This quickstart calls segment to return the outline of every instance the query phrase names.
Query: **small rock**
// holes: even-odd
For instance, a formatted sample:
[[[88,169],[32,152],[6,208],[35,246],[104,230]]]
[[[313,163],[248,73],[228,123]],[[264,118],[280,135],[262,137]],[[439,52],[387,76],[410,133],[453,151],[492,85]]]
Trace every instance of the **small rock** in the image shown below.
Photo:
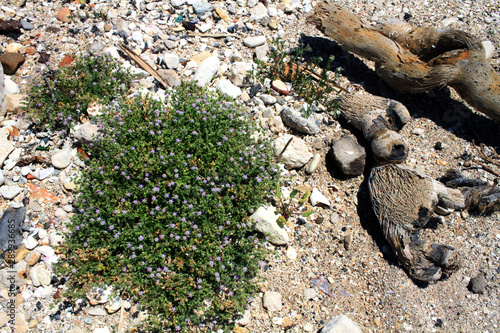
[[[67,167],[71,162],[72,157],[71,152],[71,148],[69,142],[67,142],[62,149],[55,149],[52,155],[51,160],[53,166],[59,169],[63,169]]]
[[[34,286],[38,287],[39,286],[45,286],[43,287],[50,285],[51,280],[51,276],[50,272],[46,269],[44,264],[39,264],[39,265],[32,267],[30,271],[30,277],[32,281]]]
[[[278,216],[275,212],[276,212],[276,208],[271,206],[260,206],[255,213],[250,216],[251,223],[253,229],[265,235],[269,235],[270,242],[275,245],[286,245],[289,241],[289,237],[285,229],[279,226],[277,222]]]
[[[20,91],[19,86],[10,78],[5,76],[4,85],[6,95],[9,94],[18,94]]]
[[[415,128],[412,130],[412,134],[419,136],[423,134],[424,134],[425,130],[420,128]]]
[[[312,332],[314,330],[313,326],[309,323],[305,323],[302,328],[303,331],[308,332]]]
[[[314,288],[306,288],[303,293],[304,297],[306,300],[310,300],[316,297],[317,295],[317,294]]]
[[[31,250],[27,255],[25,259],[29,266],[34,266],[39,260],[41,256],[40,252],[36,250]]]
[[[487,282],[485,278],[484,274],[479,274],[471,279],[469,283],[469,288],[473,293],[478,294],[484,294],[486,286],[487,286]]]
[[[307,168],[306,169],[306,173],[310,175],[316,171],[321,161],[321,155],[320,153],[316,153],[311,160]]]
[[[284,330],[287,330],[291,328],[295,325],[294,321],[290,318],[289,319],[288,317],[283,319],[282,324]]]
[[[207,11],[211,10],[211,4],[205,1],[197,0],[195,0],[192,5],[195,13],[200,16],[204,15]]]
[[[168,69],[174,69],[178,67],[179,65],[179,58],[177,55],[173,54],[164,54],[162,58],[162,63],[164,63]]]
[[[209,83],[217,72],[218,68],[220,65],[220,60],[216,57],[212,56],[203,61],[198,68],[193,78],[194,81],[196,81],[198,86],[202,87]]]
[[[110,314],[117,312],[119,310],[120,310],[122,303],[123,302],[121,298],[117,297],[118,298],[110,298],[110,299],[106,305],[105,303],[105,308],[108,312]]]
[[[17,113],[23,109],[22,101],[26,98],[26,94],[6,94],[5,97],[5,107],[7,112],[13,113]]]
[[[269,311],[271,312],[280,311],[282,308],[282,295],[277,292],[267,291],[264,293],[263,300],[263,307]]]
[[[285,134],[274,141],[274,146],[276,150],[280,155],[278,160],[283,163],[289,169],[302,168],[314,155],[309,151],[309,147],[305,141],[300,138],[293,136],[289,134]],[[290,140],[292,139],[290,143],[284,151],[283,150],[287,144]]]
[[[31,183],[29,185],[31,189],[31,198],[36,200],[40,203],[45,202],[57,202],[60,200],[57,197],[48,191],[35,185]]]
[[[290,91],[288,87],[285,83],[280,80],[275,80],[271,82],[271,87],[278,92],[284,95],[288,95]]]
[[[171,69],[159,69],[158,72],[160,76],[164,79],[172,86],[179,86],[181,83],[181,81],[176,71]]]
[[[24,333],[28,331],[29,327],[29,325],[27,321],[26,322],[25,314],[23,313],[16,313],[15,320],[15,327],[14,331],[17,333]]]
[[[495,53],[495,49],[493,43],[490,41],[483,41],[482,44],[484,51],[485,55],[485,59],[490,60],[492,57]]]
[[[93,307],[87,310],[87,314],[93,316],[104,316],[108,315],[107,311],[100,307]]]
[[[71,10],[68,8],[63,8],[59,10],[56,16],[57,20],[58,20],[65,23],[69,23],[71,20]]]
[[[31,235],[27,237],[24,242],[25,244],[26,249],[31,250],[35,248],[39,245],[37,240],[32,236]]]
[[[335,317],[326,324],[319,333],[340,333],[344,332],[355,333],[360,333],[362,332],[358,325],[345,315],[341,315]]]
[[[249,10],[250,17],[250,21],[254,22],[255,21],[259,21],[263,19],[268,18],[268,11],[264,4],[260,1],[258,4]]]
[[[335,142],[332,147],[331,152],[333,156],[333,162],[337,169],[345,176],[357,176],[363,173],[365,166],[366,153],[365,150],[356,140],[349,136],[345,136]]]
[[[22,231],[21,227],[24,221],[26,211],[25,206],[17,209],[11,208],[6,209],[0,219],[0,251],[3,252],[13,248],[18,248],[23,240]]]
[[[97,55],[104,49],[104,45],[98,42],[92,42],[90,46],[89,47],[89,52],[93,55]]]
[[[322,204],[326,206],[330,207],[330,203],[328,199],[316,188],[313,188],[312,192],[310,196],[311,204],[314,206],[318,206],[316,205]]]
[[[255,37],[248,37],[243,40],[243,42],[246,46],[250,48],[254,48],[265,44],[266,40],[266,37],[264,36],[257,36]]]
[[[84,124],[80,126],[79,126],[75,133],[75,138],[81,143],[91,143],[97,135],[98,131],[98,126],[89,122],[88,122]]]
[[[236,324],[240,326],[245,326],[249,324],[250,324],[251,320],[251,313],[250,309],[247,309],[241,318],[236,321]]]
[[[84,333],[87,331],[85,331],[81,328],[77,326],[74,327],[66,332],[67,333]]]
[[[0,193],[3,197],[4,198],[8,200],[12,200],[13,199],[24,190],[21,186],[20,188],[18,185],[7,186],[9,185],[4,185],[0,187]]]
[[[229,78],[234,85],[240,87],[252,85],[253,81],[249,72],[255,69],[254,65],[253,63],[239,62],[234,62],[231,66]]]
[[[312,117],[306,118],[302,117],[299,112],[293,109],[289,108],[284,108],[280,114],[284,124],[302,133],[309,135],[314,135],[319,133],[320,129],[316,122]]]
[[[30,251],[24,247],[17,248],[14,260],[16,263],[22,260],[25,260],[26,256],[30,253]],[[27,259],[26,261],[28,261]]]
[[[240,88],[232,84],[231,81],[225,79],[221,79],[223,80],[219,80],[215,85],[215,88],[219,90],[222,93],[230,97],[235,99],[241,96],[242,92]]]
[[[3,70],[5,74],[10,75],[14,75],[17,70],[25,61],[25,57],[22,55],[18,53],[12,52],[6,52],[1,55],[0,56],[0,61],[3,67]]]
[[[25,20],[21,20],[20,22],[22,26],[23,29],[26,30],[32,30],[34,28],[33,24]]]

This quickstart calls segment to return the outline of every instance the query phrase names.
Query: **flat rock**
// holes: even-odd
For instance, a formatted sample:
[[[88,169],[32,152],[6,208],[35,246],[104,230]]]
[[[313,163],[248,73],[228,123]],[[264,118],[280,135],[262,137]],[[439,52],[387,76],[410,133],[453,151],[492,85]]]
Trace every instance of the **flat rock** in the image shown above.
[[[335,317],[326,324],[319,333],[360,333],[362,332],[358,325],[345,315],[341,315]]]
[[[63,169],[67,167],[71,162],[72,157],[71,152],[71,148],[69,143],[66,143],[62,149],[55,149],[52,155],[51,160],[53,166],[59,169]]]
[[[8,250],[13,250],[17,249],[23,240],[22,231],[21,227],[24,222],[26,209],[22,207],[17,209],[9,208],[5,211],[0,219],[0,249],[3,253]]]
[[[308,166],[307,165],[306,172],[307,174],[311,174],[315,172],[317,168],[318,168],[321,161],[321,155],[320,153],[316,153],[313,157],[311,161]]]
[[[207,11],[211,10],[211,4],[205,1],[197,0],[195,0],[192,4],[194,12],[198,15],[204,15]]]
[[[263,296],[263,307],[269,311],[271,312],[280,311],[282,308],[282,296],[280,293],[271,291],[266,291]]]
[[[277,245],[286,245],[289,241],[289,237],[286,231],[283,227],[278,224],[277,220],[279,216],[276,212],[276,208],[271,206],[260,206],[255,213],[250,216],[250,220],[252,221],[252,228],[257,231],[265,235],[268,235],[270,243]]]
[[[281,154],[278,160],[283,163],[289,169],[302,168],[314,155],[310,152],[309,147],[305,141],[300,138],[294,136],[289,134],[285,134],[274,141],[274,144],[277,154]],[[283,150],[291,138],[292,140],[285,150]]]
[[[332,161],[336,168],[345,176],[357,176],[362,174],[364,170],[366,161],[366,153],[364,148],[353,138],[349,136],[345,136],[335,142],[332,147],[331,151]]]
[[[202,87],[209,83],[217,72],[218,68],[220,64],[218,57],[213,56],[204,60],[199,66],[193,78],[196,82],[198,86]]]
[[[7,186],[9,185],[4,185],[0,187],[0,193],[4,199],[11,200],[13,199],[19,194],[23,191],[23,188],[18,186],[19,185],[15,185]]]
[[[250,17],[250,21],[258,21],[268,16],[268,10],[262,2],[260,2],[255,6],[249,10]]]
[[[9,77],[5,77],[4,82],[5,93],[8,94],[18,94],[20,91],[19,86]]]
[[[4,162],[8,157],[13,150],[14,150],[14,146],[13,145],[10,141],[5,138],[0,138],[0,167],[2,167]]]
[[[160,76],[164,79],[172,86],[179,86],[181,83],[181,81],[176,71],[172,69],[159,69],[158,72]]]
[[[289,127],[298,131],[299,132],[309,135],[314,135],[319,133],[320,129],[316,121],[310,117],[309,118],[305,118],[301,115],[299,111],[289,108],[284,108],[280,114],[284,124]]]
[[[164,54],[162,58],[162,63],[164,63],[168,69],[174,69],[178,67],[179,65],[179,57],[175,54]]]
[[[100,307],[93,307],[87,310],[87,314],[93,316],[104,316],[108,315],[107,311],[104,309]]]

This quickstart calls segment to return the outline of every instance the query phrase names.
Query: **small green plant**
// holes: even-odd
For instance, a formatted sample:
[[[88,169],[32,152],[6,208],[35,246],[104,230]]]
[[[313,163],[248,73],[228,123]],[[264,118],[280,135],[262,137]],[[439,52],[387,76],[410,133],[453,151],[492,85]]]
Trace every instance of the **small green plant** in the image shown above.
[[[341,69],[332,70],[333,57],[329,57],[320,74],[317,74],[322,59],[318,57],[306,57],[307,53],[311,51],[311,47],[308,45],[301,44],[292,52],[287,52],[284,48],[284,42],[278,39],[274,41],[274,50],[269,54],[270,62],[265,62],[258,59],[254,60],[258,66],[260,72],[272,80],[279,79],[283,81],[292,83],[292,90],[296,95],[307,103],[308,108],[303,110],[303,116],[308,117],[311,113],[314,105],[318,103],[331,110],[335,110],[339,107],[336,98],[338,90],[329,83],[339,78]]]
[[[94,286],[114,285],[122,297],[129,297],[138,302],[149,314],[144,330],[175,331],[229,331],[233,326],[235,314],[244,310],[251,295],[257,290],[259,264],[266,254],[262,236],[252,233],[248,216],[262,203],[264,197],[274,188],[278,171],[274,163],[274,153],[267,139],[262,138],[257,142],[251,136],[257,129],[252,126],[247,114],[236,105],[191,84],[184,84],[172,92],[165,105],[150,98],[137,97],[119,102],[100,118],[100,139],[85,149],[90,158],[80,180],[79,195],[63,252],[66,259],[58,268],[57,273],[68,276],[70,295],[81,298]]]
[[[303,196],[294,202],[294,198],[299,194],[299,190],[293,190],[290,194],[289,199],[284,198],[280,188],[280,184],[277,184],[276,189],[276,194],[279,202],[278,203],[277,212],[282,215],[277,219],[282,223],[286,224],[289,218],[293,215],[300,215],[306,217],[312,214],[312,211],[308,210],[301,212],[296,211],[300,208],[306,203],[310,196],[311,193],[309,189],[301,195]]]
[[[88,55],[76,59],[73,63],[58,70],[43,74],[39,81],[32,85],[24,104],[28,109],[37,126],[42,129],[57,130],[68,130],[84,118],[90,118],[86,108],[93,102],[107,104],[125,94],[130,86],[133,76],[129,71],[121,68],[119,62],[108,55],[92,56]]]

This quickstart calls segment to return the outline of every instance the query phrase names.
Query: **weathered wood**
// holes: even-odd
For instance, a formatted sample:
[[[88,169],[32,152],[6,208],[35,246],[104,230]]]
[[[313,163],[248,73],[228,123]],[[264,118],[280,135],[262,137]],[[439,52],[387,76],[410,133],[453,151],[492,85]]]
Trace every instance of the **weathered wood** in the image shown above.
[[[370,142],[372,151],[379,162],[400,162],[406,159],[408,150],[406,142],[398,132],[410,119],[409,111],[400,102],[368,94],[342,94],[339,108],[341,115],[363,133],[364,138]]]
[[[500,77],[486,60],[484,50],[480,42],[469,34],[454,30],[439,30],[432,28],[414,28],[407,24],[381,23],[375,30],[365,24],[355,15],[328,1],[321,1],[316,6],[314,14],[308,18],[319,30],[339,43],[347,50],[375,62],[377,74],[394,89],[415,93],[427,92],[434,88],[450,85],[473,107],[500,122]]]

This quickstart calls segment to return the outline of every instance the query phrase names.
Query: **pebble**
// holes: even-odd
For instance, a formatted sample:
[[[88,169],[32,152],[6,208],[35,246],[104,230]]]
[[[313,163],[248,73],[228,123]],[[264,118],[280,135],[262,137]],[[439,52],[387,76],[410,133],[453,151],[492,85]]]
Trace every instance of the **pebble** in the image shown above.
[[[263,296],[263,307],[266,309],[271,312],[281,311],[282,307],[282,296],[279,292],[267,291],[266,291]]]
[[[26,58],[22,55],[18,53],[14,52],[6,52],[1,55],[0,56],[0,63],[2,64],[3,68],[4,74],[11,75],[15,74],[18,68],[25,62]]]
[[[40,264],[35,266],[30,269],[30,277],[34,286],[49,286],[51,281],[51,274],[46,268],[44,264]]]
[[[67,167],[71,162],[72,157],[71,154],[71,148],[69,143],[66,143],[62,149],[55,149],[52,155],[51,160],[53,166],[59,169],[63,169]]]
[[[484,294],[487,284],[484,274],[478,274],[478,275],[474,277],[470,280],[469,287],[472,292],[476,294]]]
[[[41,256],[40,252],[36,250],[32,250],[26,255],[25,259],[28,264],[28,265],[32,266],[36,264],[39,260]]]
[[[192,5],[195,13],[198,15],[203,15],[211,9],[211,4],[205,1],[195,0]]]
[[[307,143],[302,139],[298,137],[293,136],[289,134],[285,134],[274,141],[274,145],[278,154],[281,154],[278,160],[283,163],[284,163],[287,168],[290,169],[302,168],[313,156]],[[291,138],[292,140],[285,150],[283,150]]]
[[[243,40],[243,42],[246,46],[250,48],[254,48],[265,44],[266,40],[266,37],[264,36],[257,36],[255,37],[248,37]]]
[[[20,188],[18,185],[7,186],[9,185],[4,185],[0,187],[0,194],[2,195],[4,199],[11,200],[13,199],[24,190],[21,186]]]
[[[21,20],[20,22],[22,26],[23,29],[26,30],[32,30],[34,28],[33,24],[25,20]]]
[[[242,90],[238,87],[232,84],[230,80],[223,79],[218,81],[215,85],[215,88],[219,90],[222,93],[234,99],[238,98],[242,94]]]
[[[278,216],[276,212],[276,208],[272,206],[260,206],[255,213],[250,216],[251,224],[252,228],[257,231],[265,235],[269,235],[269,240],[272,244],[277,245],[286,245],[289,241],[289,237],[285,229],[278,224],[277,221]]]
[[[61,21],[62,22],[67,23],[71,22],[71,10],[68,8],[63,8],[59,10],[56,16],[57,20]]]
[[[299,132],[309,135],[314,135],[320,132],[320,128],[315,119],[311,117],[306,118],[301,115],[300,112],[291,108],[284,108],[280,114],[282,120],[285,125]]]
[[[290,91],[288,87],[283,81],[279,80],[273,80],[271,84],[272,88],[278,92],[284,95],[288,95]]]
[[[311,174],[315,172],[319,166],[319,165],[321,161],[321,155],[320,153],[316,153],[311,160],[309,164],[306,169],[306,173],[310,175]]]
[[[341,315],[335,317],[326,324],[319,333],[338,333],[343,332],[356,333],[360,333],[362,332],[358,325],[345,315]]]
[[[317,294],[314,288],[307,288],[305,289],[303,294],[305,299],[308,300],[314,299],[317,295]]]

